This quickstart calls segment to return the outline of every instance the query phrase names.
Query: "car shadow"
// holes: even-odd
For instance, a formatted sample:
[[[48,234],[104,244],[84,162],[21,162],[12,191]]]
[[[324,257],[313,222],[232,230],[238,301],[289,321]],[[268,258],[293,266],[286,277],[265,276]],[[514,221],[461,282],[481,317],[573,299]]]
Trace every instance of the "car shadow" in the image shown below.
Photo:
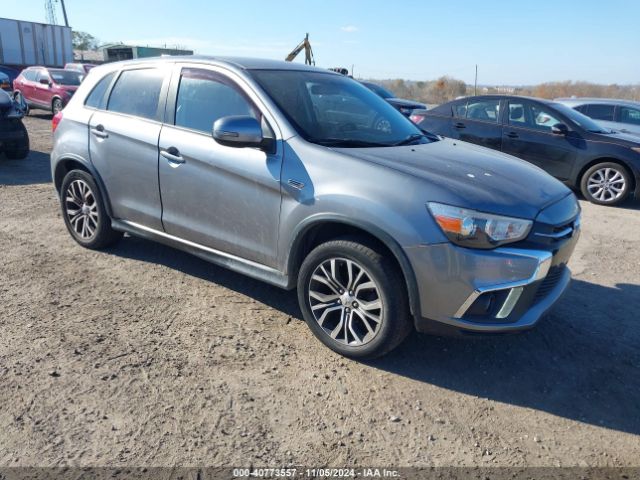
[[[53,114],[49,112],[49,113],[46,112],[42,110],[30,110],[27,116],[27,118],[31,117],[41,119],[47,120],[51,120],[53,118]]]
[[[50,165],[50,155],[42,152],[31,150],[27,158],[20,160],[9,160],[4,154],[0,154],[0,185],[24,185],[48,183],[52,181]]]
[[[607,287],[575,279],[564,298],[535,329],[519,335],[449,338],[413,335],[403,346],[386,357],[368,363],[372,367],[465,394],[543,411],[569,419],[640,435],[640,325],[637,321],[640,310],[640,285],[623,284]]]
[[[270,285],[208,262],[188,253],[154,242],[135,237],[125,236],[125,238],[105,252],[118,256],[165,266],[191,276],[215,283],[226,288],[245,295],[299,320],[303,318],[297,302],[295,291],[287,291]]]
[[[607,287],[575,279],[569,290],[550,315],[531,331],[516,335],[473,337],[441,337],[413,334],[395,351],[381,359],[365,362],[368,366],[468,395],[539,410],[565,418],[640,435],[640,326],[636,320],[640,311],[640,286],[625,284]],[[132,237],[126,237],[119,244],[108,250],[110,254],[166,266],[192,276],[209,281],[252,298],[297,319],[302,320],[295,291],[285,291],[211,264],[191,255],[160,244]]]

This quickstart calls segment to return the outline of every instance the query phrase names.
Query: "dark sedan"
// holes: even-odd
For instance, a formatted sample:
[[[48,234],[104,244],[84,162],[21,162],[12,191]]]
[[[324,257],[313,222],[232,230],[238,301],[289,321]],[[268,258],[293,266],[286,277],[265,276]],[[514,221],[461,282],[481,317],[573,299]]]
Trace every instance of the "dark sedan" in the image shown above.
[[[411,115],[415,109],[426,109],[426,105],[414,101],[396,97],[395,94],[381,86],[370,82],[360,82],[365,86],[384,99],[407,117]]]
[[[4,85],[2,85],[2,89],[6,91],[12,91],[13,82],[20,72],[10,67],[5,66],[0,64],[0,75],[1,79],[8,78],[8,84],[9,84],[8,88]]]
[[[449,102],[413,117],[421,129],[444,136],[476,144],[510,154],[535,164],[573,188],[579,188],[588,201],[604,205],[617,205],[635,192],[637,197],[640,184],[640,139],[635,136],[616,133],[602,127],[586,116],[562,104],[539,99],[513,96],[476,96]]]

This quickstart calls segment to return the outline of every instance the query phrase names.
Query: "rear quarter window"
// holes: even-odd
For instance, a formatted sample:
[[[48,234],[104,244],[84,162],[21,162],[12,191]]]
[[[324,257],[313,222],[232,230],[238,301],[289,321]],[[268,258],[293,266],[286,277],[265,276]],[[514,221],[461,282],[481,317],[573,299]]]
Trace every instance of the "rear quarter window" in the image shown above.
[[[105,76],[96,84],[91,92],[86,99],[85,104],[88,107],[99,109],[105,109],[107,100],[106,95],[108,88],[112,81],[114,77],[116,72],[111,72]]]
[[[160,95],[165,76],[164,70],[154,69],[125,70],[121,74],[112,90],[108,103],[107,110],[153,120],[158,120],[158,107]]]

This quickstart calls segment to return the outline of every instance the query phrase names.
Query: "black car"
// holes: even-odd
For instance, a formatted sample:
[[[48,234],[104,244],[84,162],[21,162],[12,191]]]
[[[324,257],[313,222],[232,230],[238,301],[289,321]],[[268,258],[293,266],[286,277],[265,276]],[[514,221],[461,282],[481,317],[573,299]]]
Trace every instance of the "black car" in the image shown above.
[[[640,140],[637,136],[615,133],[602,127],[586,116],[562,104],[541,99],[513,96],[475,96],[452,101],[413,116],[419,127],[425,131],[491,148],[526,160],[538,166],[571,187],[578,188],[590,202],[605,205],[617,205],[633,193],[637,196],[640,189]]]
[[[27,131],[21,120],[24,114],[24,108],[14,101],[9,94],[0,89],[0,153],[4,153],[8,159],[23,159],[29,154],[29,139]]]
[[[0,87],[4,90],[9,92],[12,90],[13,82],[19,74],[19,72],[13,68],[2,65],[0,65],[0,78],[6,78],[6,81],[8,81],[8,85],[4,84]]]
[[[360,82],[365,86],[384,99],[407,117],[411,115],[414,110],[419,109],[426,109],[426,105],[415,101],[398,98],[390,91],[379,85],[369,82]]]

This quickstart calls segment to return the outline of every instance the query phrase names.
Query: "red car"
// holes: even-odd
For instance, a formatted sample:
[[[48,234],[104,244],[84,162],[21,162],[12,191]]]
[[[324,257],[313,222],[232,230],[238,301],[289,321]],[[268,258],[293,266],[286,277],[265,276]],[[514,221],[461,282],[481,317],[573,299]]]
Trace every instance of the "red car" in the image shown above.
[[[97,66],[96,64],[82,63],[68,63],[64,66],[65,70],[73,70],[85,75],[93,68]]]
[[[30,109],[41,109],[49,111],[55,114],[62,110],[78,87],[83,77],[81,73],[69,70],[41,67],[29,67],[22,71],[18,77],[13,81],[14,96],[17,101],[22,97]]]

